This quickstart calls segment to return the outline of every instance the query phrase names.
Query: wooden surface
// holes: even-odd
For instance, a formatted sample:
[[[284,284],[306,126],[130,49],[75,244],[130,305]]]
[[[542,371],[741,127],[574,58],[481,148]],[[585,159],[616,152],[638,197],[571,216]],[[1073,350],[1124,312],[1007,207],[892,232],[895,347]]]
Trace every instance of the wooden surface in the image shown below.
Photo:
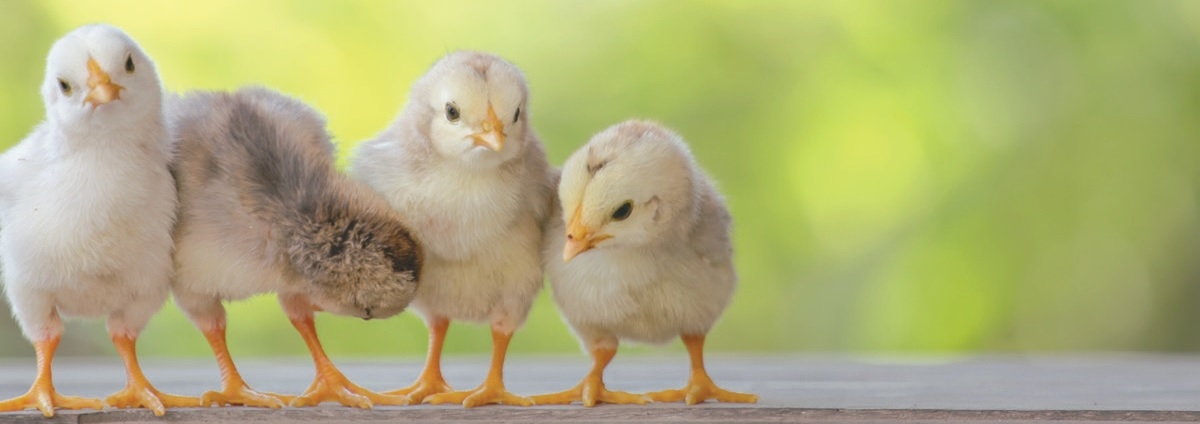
[[[706,404],[702,405],[662,404],[643,406],[543,406],[527,408],[491,406],[469,409],[453,406],[378,407],[368,411],[328,404],[315,408],[273,410],[244,407],[175,409],[160,419],[142,410],[60,411],[54,419],[44,419],[39,412],[0,413],[0,422],[339,422],[631,422],[867,422],[960,421],[1024,422],[1051,420],[1058,422],[1109,421],[1178,422],[1200,420],[1200,357],[1180,356],[1094,354],[1061,356],[883,357],[799,355],[795,356],[718,356],[707,358],[711,376],[727,389],[757,393],[762,400],[756,405]],[[514,356],[506,369],[507,387],[518,394],[535,394],[566,389],[576,384],[591,364],[584,358],[534,358]],[[681,387],[687,379],[686,357],[617,357],[605,377],[609,388],[639,392]],[[63,394],[101,397],[119,389],[125,380],[117,357],[96,358],[60,358],[55,365],[55,384]],[[151,381],[164,391],[192,396],[219,386],[218,374],[211,359],[177,360],[143,358],[143,366]],[[238,362],[248,383],[259,390],[293,393],[306,388],[312,377],[312,365],[304,358],[266,359],[243,358]],[[367,388],[383,390],[406,386],[419,372],[422,362],[413,358],[369,361],[335,358],[348,377]],[[0,399],[24,393],[34,375],[33,360],[0,360]],[[485,357],[447,357],[444,362],[446,378],[458,389],[476,386],[486,371]]]

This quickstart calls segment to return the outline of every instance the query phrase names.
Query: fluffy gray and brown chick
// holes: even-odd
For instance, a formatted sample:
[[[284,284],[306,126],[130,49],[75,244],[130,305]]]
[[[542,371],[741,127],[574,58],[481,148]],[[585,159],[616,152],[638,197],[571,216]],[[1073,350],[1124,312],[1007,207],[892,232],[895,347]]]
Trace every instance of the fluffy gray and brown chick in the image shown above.
[[[177,278],[172,288],[177,303],[206,336],[216,356],[223,375],[223,391],[205,393],[204,403],[281,407],[284,400],[295,406],[315,405],[330,399],[350,406],[369,407],[373,404],[405,404],[407,397],[379,395],[349,382],[326,357],[314,331],[313,311],[323,311],[366,319],[390,317],[403,311],[416,295],[424,254],[403,219],[380,195],[336,171],[332,147],[321,114],[299,101],[266,89],[250,88],[231,93],[196,92],[171,101],[167,106],[177,143],[173,167],[180,198],[180,216],[175,232]],[[269,292],[277,293],[284,310],[309,347],[317,367],[317,377],[307,392],[293,399],[254,392],[242,380],[229,356],[224,340],[225,316],[222,302]]]

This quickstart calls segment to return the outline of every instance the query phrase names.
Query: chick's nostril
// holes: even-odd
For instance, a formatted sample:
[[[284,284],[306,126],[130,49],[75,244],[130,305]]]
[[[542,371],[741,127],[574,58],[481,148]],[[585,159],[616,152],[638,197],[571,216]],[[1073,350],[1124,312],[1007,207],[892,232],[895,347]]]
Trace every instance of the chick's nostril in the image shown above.
[[[567,237],[568,240],[574,240],[574,238],[573,234],[568,234]]]

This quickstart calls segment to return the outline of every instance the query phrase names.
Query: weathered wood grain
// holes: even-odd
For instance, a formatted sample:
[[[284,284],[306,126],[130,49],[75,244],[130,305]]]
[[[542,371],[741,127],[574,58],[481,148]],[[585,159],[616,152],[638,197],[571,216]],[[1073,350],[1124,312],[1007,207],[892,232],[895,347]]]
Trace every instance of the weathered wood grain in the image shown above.
[[[833,356],[714,356],[707,361],[713,378],[726,388],[760,394],[761,402],[752,406],[708,403],[703,405],[659,404],[644,406],[543,406],[528,408],[493,406],[470,409],[453,406],[380,407],[367,411],[327,404],[317,408],[271,410],[251,408],[206,408],[169,410],[161,419],[144,410],[62,411],[54,419],[45,419],[38,412],[0,413],[0,422],[170,422],[193,423],[240,422],[642,422],[909,422],[913,421],[1070,422],[1113,421],[1140,422],[1200,422],[1200,356],[1094,354],[1057,356],[891,357]],[[585,358],[514,358],[506,369],[507,386],[516,393],[531,394],[561,390],[574,385],[590,365]],[[605,377],[611,389],[645,391],[683,386],[688,371],[685,357],[617,357]],[[55,365],[56,386],[65,394],[101,397],[120,388],[124,377],[118,358],[60,358]],[[218,386],[217,370],[211,360],[169,360],[148,358],[142,363],[149,378],[166,392],[195,395]],[[303,390],[312,378],[311,364],[304,358],[244,359],[238,362],[248,382],[256,389],[287,393]],[[421,362],[411,358],[369,361],[335,358],[349,377],[368,388],[382,390],[406,386],[420,372]],[[458,388],[474,387],[486,371],[486,357],[448,357],[444,362],[447,380]],[[0,399],[24,393],[33,376],[33,360],[0,362]]]

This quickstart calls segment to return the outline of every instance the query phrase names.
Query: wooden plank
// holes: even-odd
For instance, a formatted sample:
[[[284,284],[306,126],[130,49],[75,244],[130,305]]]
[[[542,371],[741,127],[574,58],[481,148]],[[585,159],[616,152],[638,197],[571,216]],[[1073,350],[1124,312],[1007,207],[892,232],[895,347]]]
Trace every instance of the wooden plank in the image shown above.
[[[1200,413],[1176,411],[971,411],[949,410],[854,410],[838,409],[677,407],[656,405],[647,407],[609,406],[590,409],[562,407],[488,407],[469,409],[450,407],[385,407],[367,410],[325,406],[303,409],[266,410],[241,408],[183,409],[170,411],[169,415],[160,418],[147,411],[122,410],[97,413],[64,412],[51,419],[44,419],[40,414],[0,415],[0,421],[16,423],[143,423],[162,422],[206,424],[232,422],[286,423],[381,423],[412,422],[455,423],[526,423],[530,422],[597,423],[695,422],[702,423],[734,422],[747,424],[789,422],[830,423],[977,422],[1024,423],[1052,421],[1056,423],[1115,422],[1151,423],[1192,422],[1200,420]]]
[[[327,404],[317,408],[271,410],[252,408],[181,409],[168,411],[169,421],[205,423],[243,421],[272,422],[400,421],[461,422],[729,422],[894,422],[917,421],[1110,421],[1177,422],[1200,420],[1200,357],[1159,355],[1109,355],[926,357],[913,358],[805,355],[783,356],[713,356],[707,360],[711,376],[727,389],[757,393],[762,400],[756,405],[707,404],[695,406],[660,404],[644,406],[542,406],[530,408],[491,406],[472,409],[450,406],[381,407],[367,411]],[[679,387],[688,379],[686,357],[617,357],[605,377],[610,388],[639,392]],[[590,365],[586,358],[513,358],[505,372],[509,389],[521,394],[537,394],[573,387]],[[105,358],[60,358],[55,365],[56,386],[65,394],[101,397],[120,388],[125,378],[117,357]],[[218,387],[219,379],[212,360],[143,358],[143,366],[150,379],[164,392],[192,395]],[[242,359],[238,363],[246,379],[256,389],[288,394],[305,388],[312,377],[312,366],[305,358]],[[407,385],[420,371],[421,361],[408,358],[393,361],[335,358],[348,377],[366,387],[380,391]],[[139,410],[62,413],[48,421],[35,411],[0,414],[0,422],[155,422],[151,413]],[[488,367],[486,357],[447,357],[443,367],[448,381],[458,389],[477,385]],[[24,393],[34,374],[32,359],[0,361],[0,398]]]

